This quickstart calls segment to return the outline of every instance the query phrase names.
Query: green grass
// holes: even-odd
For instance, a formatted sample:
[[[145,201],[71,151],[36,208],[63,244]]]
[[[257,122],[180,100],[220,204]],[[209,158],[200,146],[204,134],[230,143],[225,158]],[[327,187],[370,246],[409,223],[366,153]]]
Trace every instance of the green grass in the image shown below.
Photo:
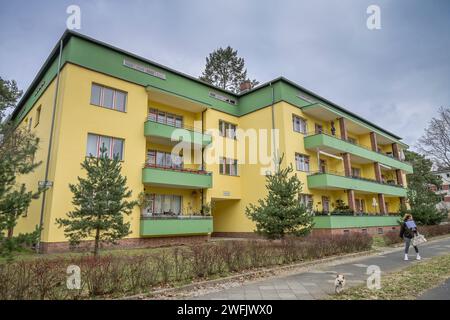
[[[39,254],[34,251],[28,250],[22,250],[24,251],[13,253],[13,261],[30,261],[34,259],[39,259],[46,258],[50,259],[55,258],[73,258],[91,254],[91,251],[75,252],[55,253],[43,254]],[[130,256],[135,255],[140,255],[152,253],[156,253],[161,252],[165,250],[170,250],[177,246],[170,247],[141,248],[114,249],[108,249],[100,250],[99,255],[110,255],[115,256],[126,255]],[[0,264],[7,262],[6,258],[0,256]]]
[[[336,300],[409,300],[416,299],[422,293],[427,290],[437,286],[450,277],[450,255],[446,255],[433,258],[430,260],[420,262],[401,271],[392,273],[386,275],[382,275],[381,282],[381,289],[368,289],[365,285],[350,288],[338,295],[332,295],[329,299]]]
[[[380,236],[376,235],[378,236],[373,236],[373,242],[372,246],[374,249],[383,247],[387,247],[386,246],[385,242],[382,236]]]

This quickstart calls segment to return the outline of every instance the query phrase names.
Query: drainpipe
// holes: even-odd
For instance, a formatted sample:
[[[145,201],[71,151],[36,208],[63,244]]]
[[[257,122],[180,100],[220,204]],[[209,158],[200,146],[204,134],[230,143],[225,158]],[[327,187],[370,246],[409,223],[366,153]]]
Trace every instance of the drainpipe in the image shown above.
[[[274,91],[274,87],[272,86],[272,82],[270,82],[269,85],[271,87],[272,103],[271,107],[272,123],[272,139],[274,150],[275,169],[277,170],[278,168],[278,146],[276,145],[275,136],[275,115],[274,106],[275,100]]]
[[[54,126],[55,124],[55,117],[58,98],[59,85],[60,79],[60,73],[62,53],[63,44],[63,40],[60,40],[59,49],[58,65],[56,83],[53,105],[51,125],[49,137],[48,150],[46,164],[44,181],[47,182],[49,174],[50,159],[52,146]],[[42,201],[40,215],[40,225],[39,223],[40,228],[38,241],[36,250],[39,252],[41,248],[41,244],[42,230],[44,222],[44,217],[46,194],[46,187],[42,194]]]
[[[206,110],[203,110],[202,113],[201,118],[202,116],[202,144],[201,151],[202,149],[201,162],[201,167],[203,171],[204,169],[204,158],[203,151],[204,153],[203,140],[203,134],[205,129],[204,128],[204,115]],[[201,192],[201,208],[202,214],[204,214],[203,210],[204,202],[204,190],[202,187]]]

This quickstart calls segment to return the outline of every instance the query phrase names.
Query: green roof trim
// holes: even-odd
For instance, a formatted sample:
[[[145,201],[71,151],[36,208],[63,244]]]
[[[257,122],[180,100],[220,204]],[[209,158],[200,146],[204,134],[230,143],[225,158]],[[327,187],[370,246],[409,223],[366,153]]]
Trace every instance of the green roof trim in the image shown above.
[[[198,101],[213,109],[236,116],[241,116],[281,101],[285,101],[300,108],[312,104],[299,96],[299,94],[305,94],[322,103],[351,120],[361,122],[378,133],[382,134],[406,147],[408,146],[400,141],[400,137],[339,106],[324,98],[283,77],[278,78],[260,85],[244,93],[238,94],[220,88],[183,73],[79,33],[67,29],[60,39],[63,43],[62,61],[61,66],[70,63],[146,87],[152,87],[194,101]],[[26,92],[11,115],[12,119],[17,122],[21,121],[57,74],[57,60],[60,40],[58,43],[52,51]],[[233,105],[210,96],[212,91],[237,102]]]

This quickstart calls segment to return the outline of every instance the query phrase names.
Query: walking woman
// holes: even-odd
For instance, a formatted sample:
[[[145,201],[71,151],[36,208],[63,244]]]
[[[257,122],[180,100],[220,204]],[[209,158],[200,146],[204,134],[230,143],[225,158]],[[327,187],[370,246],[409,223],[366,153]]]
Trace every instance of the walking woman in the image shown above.
[[[413,239],[415,235],[418,235],[417,227],[415,223],[411,214],[406,214],[403,219],[403,224],[402,222],[400,233],[400,237],[405,240],[404,260],[406,261],[408,260],[408,256],[409,248]],[[416,259],[419,260],[421,259],[419,252],[418,247],[413,245],[414,249],[416,253]]]

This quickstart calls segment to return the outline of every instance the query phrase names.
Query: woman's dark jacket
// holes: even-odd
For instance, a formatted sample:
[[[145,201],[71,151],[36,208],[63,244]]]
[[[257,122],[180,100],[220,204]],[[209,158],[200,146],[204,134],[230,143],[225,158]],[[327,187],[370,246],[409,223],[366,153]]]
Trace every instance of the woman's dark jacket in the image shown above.
[[[402,238],[406,237],[407,238],[412,239],[417,232],[417,229],[411,229],[406,226],[406,222],[401,223],[400,236]]]

